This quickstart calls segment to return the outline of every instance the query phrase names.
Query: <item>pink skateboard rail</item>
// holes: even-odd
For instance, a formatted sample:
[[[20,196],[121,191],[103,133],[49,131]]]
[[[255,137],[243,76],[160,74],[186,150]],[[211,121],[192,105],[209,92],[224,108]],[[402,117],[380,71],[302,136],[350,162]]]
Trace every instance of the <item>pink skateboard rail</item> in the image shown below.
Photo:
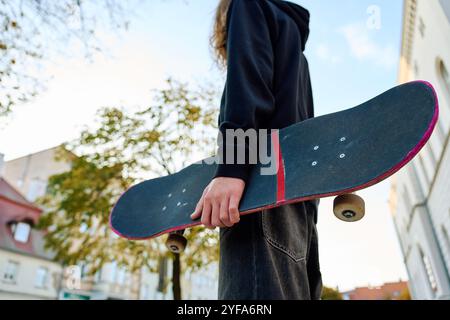
[[[241,216],[281,206],[320,198],[324,198],[349,193],[368,188],[386,179],[396,173],[415,157],[421,150],[429,140],[437,123],[439,116],[439,104],[437,94],[432,84],[426,81],[421,80],[417,81],[413,81],[410,83],[421,83],[426,85],[432,90],[435,100],[434,114],[428,128],[420,141],[401,161],[386,172],[378,177],[366,183],[359,186],[329,193],[319,194],[289,200],[285,200],[285,177],[283,159],[278,132],[272,135],[272,141],[275,151],[278,153],[277,164],[278,169],[277,174],[277,200],[274,204],[259,208],[241,212]],[[181,230],[196,226],[201,225],[201,221],[194,221],[191,223],[167,229],[148,237],[130,237],[121,233],[112,226],[111,217],[111,212],[109,218],[109,225],[112,231],[119,236],[131,240],[143,240],[155,238],[164,234]]]

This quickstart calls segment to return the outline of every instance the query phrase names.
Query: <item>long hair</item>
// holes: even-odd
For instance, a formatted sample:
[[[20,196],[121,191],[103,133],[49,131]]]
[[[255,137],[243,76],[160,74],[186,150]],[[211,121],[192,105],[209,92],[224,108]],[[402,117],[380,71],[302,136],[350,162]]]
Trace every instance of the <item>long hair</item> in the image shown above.
[[[227,14],[232,0],[220,0],[216,10],[214,23],[212,33],[210,38],[210,42],[217,64],[222,67],[225,67],[227,59],[226,49],[227,33],[226,29],[227,25]]]

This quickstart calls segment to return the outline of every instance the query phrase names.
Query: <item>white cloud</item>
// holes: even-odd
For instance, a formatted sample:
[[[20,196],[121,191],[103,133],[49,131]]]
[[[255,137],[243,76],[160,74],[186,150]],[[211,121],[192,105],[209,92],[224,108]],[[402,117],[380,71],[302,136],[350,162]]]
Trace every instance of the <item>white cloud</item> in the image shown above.
[[[338,32],[343,35],[347,42],[351,54],[359,60],[372,62],[379,66],[385,67],[389,69],[393,68],[396,64],[398,59],[395,48],[391,45],[383,46],[374,41],[370,30],[363,24],[350,24],[339,29]]]
[[[317,55],[321,60],[333,63],[337,63],[341,61],[341,59],[336,55],[332,54],[332,53],[328,45],[324,43],[322,43],[318,45],[316,49],[316,53]]]

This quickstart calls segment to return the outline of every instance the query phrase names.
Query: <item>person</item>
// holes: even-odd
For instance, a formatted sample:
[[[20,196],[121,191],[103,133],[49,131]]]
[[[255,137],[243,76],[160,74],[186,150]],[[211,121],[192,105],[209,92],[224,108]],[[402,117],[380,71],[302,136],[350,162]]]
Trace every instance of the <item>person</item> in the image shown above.
[[[218,148],[225,154],[224,146],[238,148],[238,141],[227,141],[226,130],[247,129],[279,129],[310,118],[314,115],[312,94],[308,63],[303,53],[309,34],[309,12],[299,5],[287,1],[275,0],[219,0],[211,41],[218,58],[226,67],[227,76],[221,102],[219,120],[219,132],[224,141]],[[317,220],[317,201],[303,202],[266,210],[258,214],[240,216],[238,208],[248,179],[252,164],[223,161],[217,168],[214,178],[205,190],[191,218],[200,220],[208,228],[220,227],[219,299],[320,299],[322,286],[318,255]],[[245,145],[247,152],[250,147]]]

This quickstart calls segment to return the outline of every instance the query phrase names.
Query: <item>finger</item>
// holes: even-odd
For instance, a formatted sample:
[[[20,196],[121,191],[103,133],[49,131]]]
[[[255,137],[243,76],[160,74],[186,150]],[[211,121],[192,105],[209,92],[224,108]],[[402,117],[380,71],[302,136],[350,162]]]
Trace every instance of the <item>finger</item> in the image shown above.
[[[219,201],[215,201],[214,203],[213,201],[212,211],[211,222],[212,220],[212,225],[216,227],[224,227],[225,225],[221,222],[220,217],[220,203]]]
[[[222,202],[220,208],[220,219],[223,225],[229,227],[233,226],[234,222],[233,224],[230,219],[229,208],[229,197],[226,197]]]
[[[204,226],[208,228],[213,228],[211,224],[211,211],[212,209],[210,200],[205,198],[203,204],[202,214],[201,221]]]
[[[203,207],[204,198],[203,194],[202,196],[198,202],[195,209],[193,214],[191,214],[191,218],[195,220],[196,219],[197,219],[201,216]]]
[[[239,208],[240,197],[233,195],[230,198],[229,206],[228,210],[229,212],[230,222],[234,224],[239,222],[240,221],[240,217]]]

